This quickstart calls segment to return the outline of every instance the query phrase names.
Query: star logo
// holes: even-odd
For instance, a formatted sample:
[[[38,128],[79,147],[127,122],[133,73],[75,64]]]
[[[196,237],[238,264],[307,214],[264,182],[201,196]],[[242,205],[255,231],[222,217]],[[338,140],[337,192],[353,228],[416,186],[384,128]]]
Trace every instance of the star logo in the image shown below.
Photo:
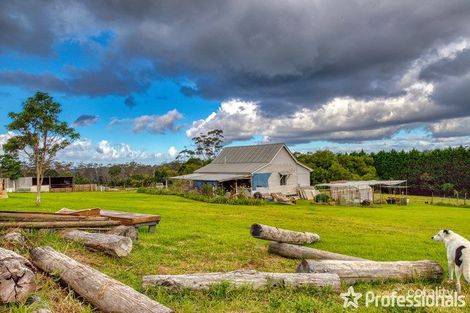
[[[352,307],[354,308],[358,308],[359,304],[358,301],[362,296],[362,294],[360,293],[356,293],[352,285],[348,289],[348,291],[340,294],[340,297],[344,300],[343,307],[344,308]]]

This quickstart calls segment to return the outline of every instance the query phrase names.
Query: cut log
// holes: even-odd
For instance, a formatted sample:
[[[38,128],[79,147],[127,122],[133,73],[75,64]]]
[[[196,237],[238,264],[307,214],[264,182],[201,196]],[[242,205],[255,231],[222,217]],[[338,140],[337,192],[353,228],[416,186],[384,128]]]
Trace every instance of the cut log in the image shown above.
[[[407,281],[415,279],[426,279],[440,281],[443,277],[443,269],[437,262],[428,260],[420,261],[406,261],[386,262],[364,261],[351,261],[327,260],[321,261],[307,260],[303,260],[299,265],[297,269],[298,273],[337,273],[343,282],[350,283],[354,283],[360,281],[383,281],[388,279],[402,281]]]
[[[128,286],[98,271],[48,247],[38,247],[31,251],[32,262],[40,269],[50,274],[54,273],[59,275],[61,280],[87,301],[103,312],[124,313],[165,313],[172,312],[172,310],[140,293]]]
[[[143,286],[162,286],[176,289],[187,288],[194,290],[205,290],[209,289],[211,285],[227,282],[236,287],[247,286],[256,289],[284,286],[294,288],[309,286],[324,287],[328,287],[336,291],[340,289],[340,281],[338,275],[329,273],[311,274],[287,273],[279,273],[259,272],[252,270],[238,270],[240,271],[207,273],[200,273],[180,275],[148,275],[143,277]]]
[[[306,244],[316,242],[320,240],[320,236],[317,234],[306,232],[302,232],[292,231],[270,226],[261,224],[253,224],[251,227],[250,232],[253,237],[260,239],[295,244]]]
[[[106,233],[116,235],[128,237],[132,239],[132,241],[136,241],[138,238],[138,232],[136,228],[131,226],[120,225],[120,226],[113,227],[113,228]]]
[[[270,253],[293,259],[313,259],[336,260],[363,261],[367,259],[365,259],[331,252],[307,247],[290,244],[276,242],[272,242],[269,246],[268,251]]]
[[[17,244],[21,245],[25,243],[26,239],[25,238],[21,233],[15,232],[9,232],[0,238],[0,242],[4,243]]]
[[[88,221],[85,220],[81,221],[59,221],[37,222],[0,222],[0,229],[5,228],[66,228],[89,227],[106,227],[106,226],[110,227],[120,225],[120,222],[111,220],[103,221]]]
[[[101,251],[107,254],[119,257],[123,257],[128,255],[132,249],[132,242],[131,238],[117,235],[100,233],[91,233],[78,230],[66,230],[60,233],[63,239],[82,243],[88,248],[95,251]]]
[[[0,302],[2,303],[19,302],[27,298],[29,294],[35,291],[36,287],[34,280],[34,267],[29,261],[18,254],[12,251],[6,249],[0,248]]]

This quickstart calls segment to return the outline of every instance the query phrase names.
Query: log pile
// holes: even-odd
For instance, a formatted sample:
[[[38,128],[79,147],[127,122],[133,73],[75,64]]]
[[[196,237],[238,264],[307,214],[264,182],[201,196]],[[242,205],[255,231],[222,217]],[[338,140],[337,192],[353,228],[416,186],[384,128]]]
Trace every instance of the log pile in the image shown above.
[[[0,214],[0,229],[16,228],[47,229],[78,228],[104,228],[108,229],[114,226],[122,224],[118,221],[112,220],[106,217],[96,216],[73,216],[51,213],[23,212],[14,212],[2,211]]]
[[[236,287],[248,286],[254,289],[259,289],[269,287],[287,287],[296,288],[309,286],[322,287],[328,287],[336,291],[340,290],[340,280],[337,274],[325,273],[312,274],[298,273],[279,273],[259,272],[252,270],[237,270],[239,271],[225,272],[201,273],[178,275],[148,275],[143,277],[143,286],[162,286],[177,289],[187,288],[193,290],[205,290],[209,289],[211,285],[226,282],[230,283],[231,286]]]
[[[31,255],[33,264],[46,273],[59,275],[61,281],[67,285],[87,301],[103,312],[124,313],[168,313],[174,311],[140,293],[128,286],[98,271],[48,247],[39,247],[31,250]]]
[[[273,241],[269,244],[268,252],[274,254],[284,257],[294,259],[303,259],[297,268],[297,273],[332,273],[337,274],[342,281],[348,283],[355,283],[359,281],[379,281],[390,280],[407,281],[415,279],[427,279],[437,281],[442,280],[443,276],[443,269],[436,261],[409,261],[387,262],[376,262],[352,256],[301,246],[303,244],[316,242],[321,239],[317,234],[296,232],[291,231],[260,224],[253,224],[250,230],[251,235],[256,238]]]

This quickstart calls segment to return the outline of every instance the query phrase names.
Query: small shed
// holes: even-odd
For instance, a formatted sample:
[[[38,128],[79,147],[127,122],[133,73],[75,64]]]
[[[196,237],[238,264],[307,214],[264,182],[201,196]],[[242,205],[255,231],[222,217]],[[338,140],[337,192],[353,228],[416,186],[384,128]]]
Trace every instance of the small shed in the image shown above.
[[[205,184],[209,184],[216,188],[223,188],[224,190],[237,192],[241,186],[250,190],[251,194],[258,192],[264,195],[275,193],[281,193],[287,195],[296,195],[300,187],[310,187],[310,175],[311,169],[298,161],[285,144],[280,143],[278,144],[269,144],[246,146],[226,147],[221,152],[211,163],[197,170],[191,174],[172,177],[172,179],[187,180],[191,181],[194,188],[199,188]]]
[[[339,204],[359,204],[366,201],[374,202],[374,188],[380,188],[380,193],[383,187],[384,188],[392,190],[406,190],[406,185],[402,186],[406,183],[406,180],[372,180],[368,181],[343,181],[319,184],[315,186],[320,189],[324,188],[329,189],[331,197]]]

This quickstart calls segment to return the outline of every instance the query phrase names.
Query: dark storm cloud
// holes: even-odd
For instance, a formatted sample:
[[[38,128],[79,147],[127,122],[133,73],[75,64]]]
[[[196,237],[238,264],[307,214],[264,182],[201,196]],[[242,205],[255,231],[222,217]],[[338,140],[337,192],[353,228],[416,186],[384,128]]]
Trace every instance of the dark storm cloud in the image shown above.
[[[470,85],[470,47],[462,51],[455,56],[443,59],[430,65],[422,70],[420,74],[421,78],[435,83],[434,99],[439,103],[448,107],[460,110],[461,115],[470,115],[470,99],[469,95]]]
[[[59,27],[47,27],[52,11],[59,21],[68,21],[67,28],[94,35],[104,30],[114,33],[112,49],[116,56],[104,62],[99,70],[76,69],[68,73],[69,79],[58,78],[48,74],[36,75],[19,72],[0,73],[0,82],[21,85],[34,88],[38,85],[73,94],[104,95],[109,94],[127,95],[147,89],[151,80],[160,77],[189,80],[192,85],[182,84],[181,91],[188,96],[201,96],[208,99],[222,100],[237,98],[248,101],[257,101],[263,116],[289,116],[304,108],[314,109],[334,98],[343,97],[366,100],[394,97],[405,93],[399,82],[410,67],[438,49],[455,42],[470,37],[470,2],[466,0],[444,1],[325,1],[218,1],[214,0],[194,1],[125,1],[90,1],[77,3],[57,2],[31,6],[10,1],[2,11],[5,33],[0,47],[36,54],[43,54],[50,50],[54,40],[76,33]],[[470,114],[464,95],[469,83],[468,66],[470,61],[466,52],[456,60],[438,61],[428,65],[419,77],[436,85],[434,98],[440,105],[439,114],[417,113],[412,122],[431,122],[439,118]],[[129,66],[129,60],[146,59],[151,65],[145,69]],[[387,121],[386,126],[402,125],[402,118]],[[36,46],[38,33],[44,33],[44,40]],[[366,130],[370,125],[359,120],[358,127]],[[25,18],[10,18],[16,14]]]
[[[96,123],[98,120],[98,116],[94,115],[90,115],[84,114],[85,115],[81,115],[73,122],[73,126],[76,127],[87,126]]]
[[[0,71],[0,84],[21,86],[31,90],[43,90],[60,92],[72,95],[101,96],[112,95],[126,95],[134,91],[143,91],[147,89],[150,83],[153,74],[146,70],[142,70],[134,72],[130,70],[109,64],[106,64],[98,70],[86,70],[68,66],[64,69],[68,77],[66,78],[59,77],[55,74],[51,73],[32,74],[22,70],[10,71]]]
[[[125,98],[124,103],[126,106],[131,108],[135,106],[136,105],[136,101],[134,97],[133,96],[129,96]]]

